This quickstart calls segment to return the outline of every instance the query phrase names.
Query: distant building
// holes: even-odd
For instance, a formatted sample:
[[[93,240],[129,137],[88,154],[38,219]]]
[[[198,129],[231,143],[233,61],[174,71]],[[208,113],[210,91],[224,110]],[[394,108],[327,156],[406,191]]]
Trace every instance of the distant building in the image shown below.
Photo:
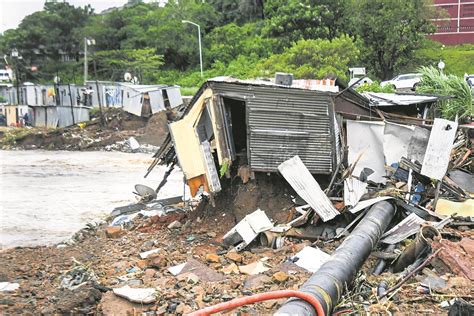
[[[436,33],[429,37],[446,45],[455,45],[469,43],[474,44],[474,0],[434,0],[434,6],[445,9],[448,13],[450,17],[434,20],[437,27]]]

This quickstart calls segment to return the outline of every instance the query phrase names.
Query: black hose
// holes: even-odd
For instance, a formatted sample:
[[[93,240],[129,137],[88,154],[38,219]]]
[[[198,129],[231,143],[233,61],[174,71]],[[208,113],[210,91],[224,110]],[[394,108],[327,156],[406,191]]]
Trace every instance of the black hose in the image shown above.
[[[317,298],[322,305],[326,315],[330,315],[334,307],[338,302],[346,288],[349,287],[353,279],[378,242],[381,236],[386,229],[395,213],[395,209],[393,205],[386,201],[380,201],[373,206],[353,231],[336,250],[327,262],[304,283],[300,290],[309,293]],[[277,311],[276,315],[316,315],[315,309],[308,303],[299,299],[290,299]]]

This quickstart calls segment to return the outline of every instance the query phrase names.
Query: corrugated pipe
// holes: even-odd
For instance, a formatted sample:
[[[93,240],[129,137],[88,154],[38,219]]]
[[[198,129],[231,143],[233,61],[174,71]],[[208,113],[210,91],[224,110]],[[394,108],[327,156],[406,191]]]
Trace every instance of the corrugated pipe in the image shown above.
[[[395,209],[393,205],[386,201],[381,201],[372,206],[372,207],[353,231],[336,250],[327,262],[304,283],[300,290],[308,293],[314,296],[318,299],[322,306],[326,315],[330,315],[334,307],[338,302],[342,295],[345,288],[350,286],[355,276],[378,242],[379,239],[386,229],[395,213]],[[277,311],[276,315],[317,315],[315,309],[308,303],[299,299],[290,299]]]

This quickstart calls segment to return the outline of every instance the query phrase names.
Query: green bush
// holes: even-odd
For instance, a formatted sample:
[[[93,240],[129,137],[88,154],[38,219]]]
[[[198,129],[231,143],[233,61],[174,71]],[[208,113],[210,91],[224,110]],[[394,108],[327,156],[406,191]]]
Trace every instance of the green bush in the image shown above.
[[[435,94],[448,97],[450,97],[446,99],[438,102],[443,117],[447,119],[453,119],[457,116],[461,118],[472,115],[474,113],[473,108],[473,98],[471,90],[464,78],[456,76],[451,74],[447,75],[434,67],[430,66],[431,67],[421,67],[419,71],[423,74],[422,78],[417,87],[417,92]]]
[[[379,82],[375,81],[371,84],[365,83],[356,88],[356,91],[360,93],[365,92],[388,93],[392,93],[396,92],[392,85],[386,85],[382,87]]]

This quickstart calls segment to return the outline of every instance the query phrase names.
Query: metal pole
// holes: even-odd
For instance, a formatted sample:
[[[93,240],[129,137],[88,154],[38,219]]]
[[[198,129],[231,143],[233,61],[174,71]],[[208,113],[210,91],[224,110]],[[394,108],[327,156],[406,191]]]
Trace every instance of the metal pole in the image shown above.
[[[73,125],[75,124],[74,110],[73,105],[73,100],[71,90],[70,84],[68,82],[68,87],[70,99],[71,106],[71,110]]]
[[[300,290],[314,296],[321,303],[326,315],[331,315],[333,309],[337,304],[346,288],[352,283],[353,279],[378,242],[379,239],[389,224],[395,213],[395,209],[393,205],[386,201],[382,201],[377,203],[372,207],[354,230],[336,250],[327,262],[304,283]],[[307,302],[300,299],[290,299],[277,311],[276,315],[316,315],[316,310]]]
[[[203,77],[203,64],[202,53],[201,36],[200,26],[198,25],[197,24],[198,29],[198,33],[199,47],[200,63],[200,69],[201,77]]]
[[[19,80],[20,80],[19,75],[18,66],[18,62],[19,61],[15,60],[15,70],[16,82],[17,100],[17,105],[21,104],[20,103],[20,97]]]
[[[88,70],[87,53],[87,38],[84,38],[84,85],[86,85],[86,83],[88,75]]]
[[[93,61],[94,71],[95,81],[96,85],[98,102],[99,106],[100,120],[101,126],[105,126],[104,118],[102,109],[101,96],[99,89],[99,86],[97,78],[97,70],[95,57]]]

